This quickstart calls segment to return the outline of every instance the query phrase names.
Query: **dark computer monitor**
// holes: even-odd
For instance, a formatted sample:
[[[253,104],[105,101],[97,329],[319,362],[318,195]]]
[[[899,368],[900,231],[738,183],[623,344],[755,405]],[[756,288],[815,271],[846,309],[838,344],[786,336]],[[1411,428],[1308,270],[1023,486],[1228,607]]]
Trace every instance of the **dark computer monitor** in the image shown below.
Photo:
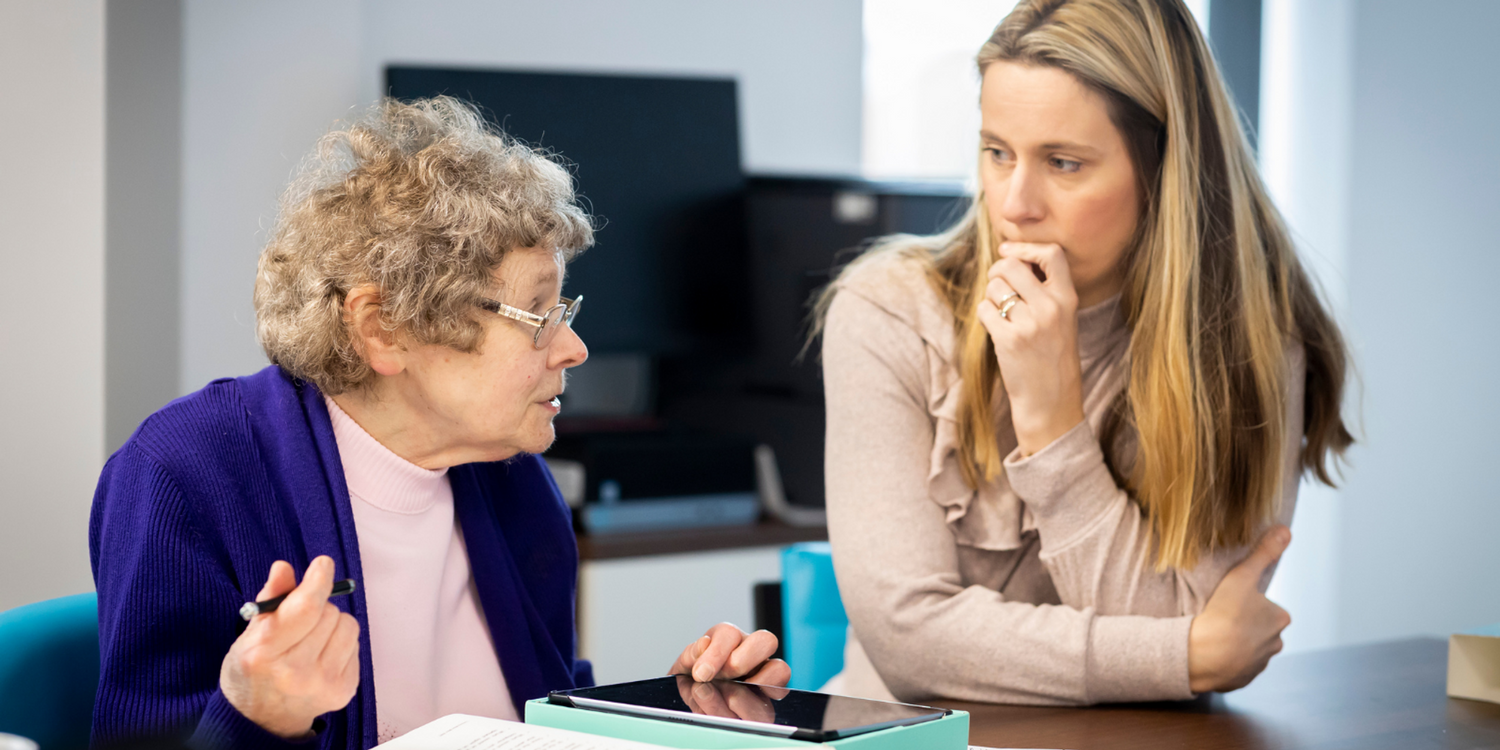
[[[571,165],[586,206],[598,219],[597,244],[571,267],[565,293],[587,297],[576,328],[593,351],[667,355],[738,346],[751,336],[743,200],[745,178],[741,170],[736,85],[732,79],[611,75],[393,66],[387,68],[388,95],[404,100],[446,94],[475,103],[508,134],[553,152]]]

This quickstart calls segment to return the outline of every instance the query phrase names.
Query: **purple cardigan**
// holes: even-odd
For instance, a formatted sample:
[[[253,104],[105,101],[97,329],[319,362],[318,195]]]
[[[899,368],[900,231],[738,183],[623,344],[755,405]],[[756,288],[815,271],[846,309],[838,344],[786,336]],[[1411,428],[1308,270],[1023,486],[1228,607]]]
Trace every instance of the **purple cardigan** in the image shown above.
[[[218,380],[153,414],[105,465],[96,491],[90,523],[90,551],[99,600],[101,675],[94,712],[92,741],[95,746],[181,738],[198,747],[292,747],[238,714],[217,687],[221,663],[242,625],[236,610],[259,591],[274,560],[291,561],[300,579],[308,562],[322,553],[333,557],[339,578],[363,579],[351,505],[328,413],[320,391],[273,366],[249,377]],[[523,703],[553,690],[593,684],[590,663],[575,658],[575,598],[577,551],[568,510],[542,460],[522,454],[505,462],[462,465],[449,470],[455,506],[481,603],[512,698],[523,715]],[[347,707],[319,718],[316,739],[295,746],[339,750],[363,750],[377,743],[376,700],[368,638],[361,638],[359,690]],[[364,593],[332,600],[369,631]]]

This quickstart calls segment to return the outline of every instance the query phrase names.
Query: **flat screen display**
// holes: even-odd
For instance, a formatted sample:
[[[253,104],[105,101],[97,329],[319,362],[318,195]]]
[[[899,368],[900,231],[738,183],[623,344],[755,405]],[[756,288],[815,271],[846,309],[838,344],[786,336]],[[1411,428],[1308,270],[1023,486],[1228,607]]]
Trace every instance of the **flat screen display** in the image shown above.
[[[489,119],[508,134],[553,153],[569,164],[585,207],[597,218],[596,244],[569,269],[564,295],[585,295],[588,305],[575,327],[592,351],[607,353],[686,354],[706,346],[724,349],[743,346],[750,340],[749,283],[736,83],[733,79],[615,75],[395,66],[387,67],[388,95],[405,100],[445,94],[477,104]]]
[[[733,681],[697,682],[686,676],[678,675],[640,681],[554,692],[549,697],[549,702],[589,709],[821,742],[857,735],[885,728],[934,720],[952,713],[946,709],[854,698]]]

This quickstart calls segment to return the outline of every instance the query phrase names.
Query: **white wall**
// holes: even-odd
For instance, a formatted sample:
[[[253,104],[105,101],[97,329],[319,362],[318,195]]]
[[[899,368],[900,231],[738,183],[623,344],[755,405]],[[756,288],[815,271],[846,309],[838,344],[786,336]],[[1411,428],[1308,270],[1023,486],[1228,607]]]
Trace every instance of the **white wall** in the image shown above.
[[[275,212],[275,200],[295,164],[326,129],[356,106],[373,102],[383,90],[383,65],[392,62],[561,70],[736,76],[740,84],[743,162],[750,171],[855,174],[860,168],[861,37],[859,0],[706,3],[695,0],[559,0],[555,2],[456,0],[416,3],[397,0],[227,3],[188,0],[185,13],[182,321],[182,391],[195,390],[212,378],[249,373],[265,365],[254,339],[251,295],[255,262]]]
[[[1484,0],[1446,0],[1417,8],[1397,0],[1267,0],[1261,154],[1271,188],[1342,317],[1362,383],[1346,407],[1358,432],[1346,483],[1338,493],[1320,489],[1303,494],[1292,546],[1272,590],[1295,617],[1286,642],[1293,648],[1448,633],[1500,620],[1500,494],[1490,473],[1500,422],[1500,310],[1493,302],[1493,279],[1500,277],[1500,242],[1490,220],[1500,196],[1500,143],[1492,136],[1500,115],[1500,53],[1491,39],[1500,26],[1500,5]]]
[[[1364,379],[1365,440],[1353,455],[1354,466],[1343,504],[1339,632],[1345,641],[1365,641],[1419,633],[1443,633],[1500,620],[1500,486],[1494,473],[1500,440],[1500,306],[1496,302],[1496,280],[1500,278],[1500,235],[1493,220],[1500,197],[1500,86],[1500,49],[1494,42],[1500,27],[1500,5],[1489,0],[1453,0],[1417,5],[1397,0],[1362,0],[1354,5],[1348,297],[1352,334]]]
[[[753,629],[753,584],[763,581],[781,580],[780,546],[582,562],[580,569],[578,612],[580,657],[592,660],[598,684],[644,679],[664,674],[682,650],[718,622],[732,622],[746,631]]]
[[[739,80],[744,165],[753,172],[857,174],[860,168],[861,10],[860,0],[765,0],[731,3],[694,0],[567,0],[548,2],[466,0],[414,3],[403,0],[372,0],[366,4],[364,61],[361,67],[360,100],[369,101],[382,92],[385,63],[432,63],[565,71],[734,76]]]
[[[86,542],[88,512],[104,449],[103,273],[104,253],[104,0],[62,0],[55,2],[0,2],[0,69],[7,71],[6,108],[0,127],[0,227],[0,350],[6,358],[0,381],[0,529],[0,610],[38,600],[92,589]]]
[[[224,2],[189,0],[184,6],[183,83],[181,327],[181,393],[196,391],[213,378],[249,374],[267,363],[255,340],[252,295],[257,258],[276,213],[277,200],[295,165],[329,127],[357,104],[360,51],[360,5],[356,0]]]
[[[1335,315],[1347,322],[1348,235],[1350,230],[1349,179],[1352,120],[1353,33],[1351,0],[1266,0],[1263,11],[1259,154],[1263,178],[1292,231],[1301,256],[1326,291]],[[1269,595],[1293,614],[1293,623],[1283,637],[1289,652],[1339,644],[1340,545],[1344,502],[1341,491],[1304,479],[1293,524],[1294,541],[1281,562]]]

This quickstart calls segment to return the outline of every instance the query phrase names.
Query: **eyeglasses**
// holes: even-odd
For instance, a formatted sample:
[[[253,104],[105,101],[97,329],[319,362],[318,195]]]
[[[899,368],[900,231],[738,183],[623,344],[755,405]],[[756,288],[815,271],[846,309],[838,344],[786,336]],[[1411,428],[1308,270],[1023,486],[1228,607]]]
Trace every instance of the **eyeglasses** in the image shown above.
[[[582,299],[581,295],[573,299],[559,298],[560,302],[540,315],[536,314],[486,298],[481,298],[478,304],[481,308],[510,319],[537,327],[533,340],[536,349],[546,348],[555,336],[560,324],[571,325],[578,312]]]

